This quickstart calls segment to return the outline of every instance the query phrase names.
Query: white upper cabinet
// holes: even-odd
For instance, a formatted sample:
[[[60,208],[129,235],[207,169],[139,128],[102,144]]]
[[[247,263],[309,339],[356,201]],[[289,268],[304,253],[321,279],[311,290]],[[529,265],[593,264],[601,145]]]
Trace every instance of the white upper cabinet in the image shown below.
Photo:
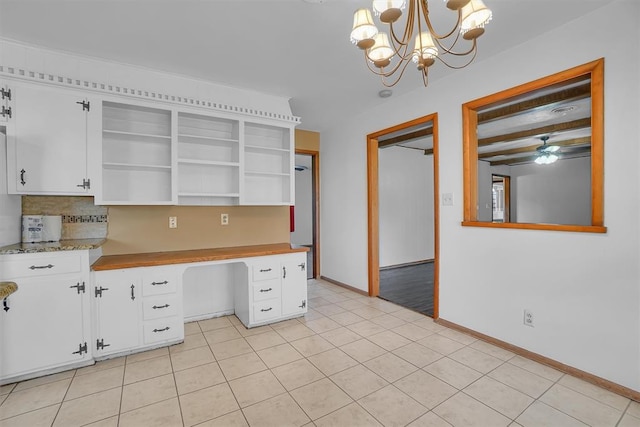
[[[9,192],[20,194],[81,195],[93,194],[87,167],[87,138],[93,101],[84,93],[78,91],[64,90],[42,85],[3,84],[4,89],[11,90],[11,105],[3,104],[6,112],[11,107],[11,116],[7,122],[8,156],[8,176]]]
[[[99,205],[294,205],[294,124],[289,118],[276,115],[252,116],[258,112],[232,108],[222,111],[164,101],[148,101],[101,94],[88,90],[9,80],[0,82],[0,125],[6,127],[8,146],[7,174],[10,194],[75,195],[93,195]]]

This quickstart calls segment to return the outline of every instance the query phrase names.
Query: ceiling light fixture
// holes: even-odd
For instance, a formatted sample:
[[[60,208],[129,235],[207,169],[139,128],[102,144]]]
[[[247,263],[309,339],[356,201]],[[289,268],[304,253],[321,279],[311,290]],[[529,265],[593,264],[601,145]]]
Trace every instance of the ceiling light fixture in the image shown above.
[[[538,154],[535,160],[536,164],[544,165],[551,164],[557,161],[559,157],[555,152],[559,151],[560,146],[548,145],[547,142],[550,136],[544,136],[540,138],[544,144],[536,148]]]
[[[474,60],[477,52],[477,38],[484,33],[484,27],[491,19],[492,13],[481,0],[446,0],[446,6],[458,14],[456,25],[449,32],[440,34],[435,31],[429,17],[429,0],[373,0],[373,10],[383,24],[388,24],[389,33],[379,32],[373,21],[370,9],[359,9],[355,12],[351,41],[364,51],[365,61],[370,70],[381,77],[384,85],[390,87],[398,83],[410,61],[415,63],[422,76],[425,88],[428,84],[428,68],[438,60],[450,68],[457,69],[464,68]],[[409,2],[404,30],[397,32],[394,28],[394,24],[400,17]],[[441,57],[448,54],[454,57],[467,57],[468,61],[460,65],[447,62]],[[472,44],[466,51],[453,51],[461,37]],[[416,36],[414,41],[414,29]]]

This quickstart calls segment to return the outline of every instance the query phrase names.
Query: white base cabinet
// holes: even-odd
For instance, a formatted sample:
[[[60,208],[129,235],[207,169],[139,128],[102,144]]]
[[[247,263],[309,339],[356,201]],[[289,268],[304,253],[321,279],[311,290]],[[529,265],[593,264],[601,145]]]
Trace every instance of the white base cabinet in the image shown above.
[[[248,328],[276,322],[303,315],[307,309],[306,252],[263,257],[246,261],[246,268],[239,270],[235,293],[235,314],[241,321]]]
[[[184,333],[182,303],[182,285],[177,269],[170,266],[122,269],[118,270],[98,271],[93,273],[94,329],[93,351],[96,358],[102,358],[112,355],[132,352],[179,342],[184,339]]]
[[[88,256],[86,251],[72,251],[63,253],[4,255],[0,258],[0,276],[5,280],[17,282],[18,290],[4,300],[0,314],[0,383],[12,382],[37,372],[51,372],[67,367],[80,366],[92,363],[92,351],[90,343],[89,276]]]

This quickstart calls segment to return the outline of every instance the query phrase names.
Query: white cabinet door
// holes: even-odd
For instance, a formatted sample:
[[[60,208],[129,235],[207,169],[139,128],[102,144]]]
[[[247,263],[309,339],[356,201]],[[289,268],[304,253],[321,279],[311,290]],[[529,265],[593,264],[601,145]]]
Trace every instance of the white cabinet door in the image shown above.
[[[83,310],[87,310],[86,293],[82,290],[83,280],[81,276],[63,275],[57,276],[23,279],[13,279],[18,285],[18,290],[6,299],[6,308],[0,311],[0,325],[2,341],[0,347],[0,378],[6,378],[48,369],[89,359],[91,350],[86,343],[83,317]]]
[[[287,316],[307,312],[307,284],[306,261],[306,253],[288,255],[282,265],[282,280],[281,284],[282,294],[282,316]]]
[[[24,194],[92,194],[88,188],[87,157],[87,117],[90,104],[84,94],[37,85],[20,85],[12,88],[13,116],[14,126],[9,128],[8,140],[10,149],[9,162],[15,162],[8,170],[13,173],[8,178],[10,192]]]
[[[140,276],[125,270],[94,272],[94,288],[92,294],[95,309],[94,318],[96,322],[96,335],[93,344],[95,353],[98,357],[138,347],[140,343],[140,323],[141,295]]]

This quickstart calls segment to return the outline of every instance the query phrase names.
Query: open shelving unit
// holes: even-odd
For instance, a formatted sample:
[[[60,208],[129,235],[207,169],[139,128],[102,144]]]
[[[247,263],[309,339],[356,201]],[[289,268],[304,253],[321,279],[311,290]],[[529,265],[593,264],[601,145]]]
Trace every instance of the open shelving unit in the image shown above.
[[[172,204],[171,186],[172,174],[172,158],[171,111],[132,105],[103,101],[102,112],[103,117],[102,142],[102,203],[107,204]]]
[[[185,113],[178,113],[178,202],[182,205],[238,205],[240,198],[240,160],[239,121],[215,117]]]
[[[287,205],[293,203],[292,192],[292,171],[293,167],[292,160],[292,136],[289,128],[285,128],[247,122],[244,126],[244,183],[243,204],[249,205],[253,204],[258,205],[272,204]]]

